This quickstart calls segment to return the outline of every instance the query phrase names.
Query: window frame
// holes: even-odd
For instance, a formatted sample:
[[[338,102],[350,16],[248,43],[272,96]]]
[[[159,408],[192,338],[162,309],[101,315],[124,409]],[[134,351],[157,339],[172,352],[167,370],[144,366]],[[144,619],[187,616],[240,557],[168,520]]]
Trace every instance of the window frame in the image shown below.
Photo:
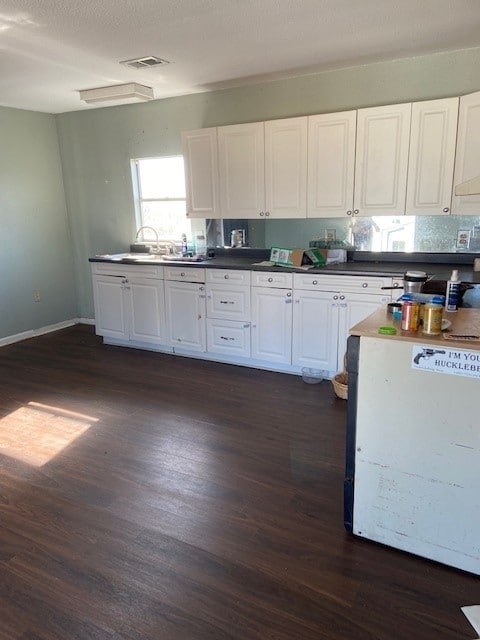
[[[159,202],[163,203],[174,202],[185,202],[185,213],[187,208],[186,195],[182,198],[174,198],[170,197],[158,198],[144,198],[142,195],[142,185],[140,173],[140,162],[143,160],[154,160],[174,159],[183,158],[183,154],[170,154],[172,155],[158,156],[139,157],[131,159],[130,163],[131,167],[132,183],[134,202],[135,218],[136,228],[135,233],[143,226],[150,226],[143,221],[142,212],[142,204]],[[186,222],[189,222],[188,216],[185,217]],[[161,232],[157,229],[157,230],[161,238]],[[147,244],[152,242],[147,240]]]

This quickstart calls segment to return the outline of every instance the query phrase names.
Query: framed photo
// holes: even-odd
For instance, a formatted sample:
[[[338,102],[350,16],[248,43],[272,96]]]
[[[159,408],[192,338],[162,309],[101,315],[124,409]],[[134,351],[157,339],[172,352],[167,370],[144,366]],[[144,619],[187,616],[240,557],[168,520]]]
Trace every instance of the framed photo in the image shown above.
[[[468,249],[470,245],[471,230],[458,230],[457,234],[456,245],[456,249]]]

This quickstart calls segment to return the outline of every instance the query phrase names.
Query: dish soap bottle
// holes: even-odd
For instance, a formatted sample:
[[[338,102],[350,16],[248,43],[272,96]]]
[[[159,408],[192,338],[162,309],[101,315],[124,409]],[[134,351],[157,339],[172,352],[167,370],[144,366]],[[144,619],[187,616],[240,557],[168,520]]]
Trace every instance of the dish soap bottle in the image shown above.
[[[181,245],[181,252],[182,256],[186,256],[188,252],[187,238],[186,234],[182,234]]]
[[[458,277],[458,270],[453,270],[450,278],[447,282],[446,291],[446,295],[445,310],[448,312],[452,312],[457,311],[460,299],[460,292],[461,282]]]

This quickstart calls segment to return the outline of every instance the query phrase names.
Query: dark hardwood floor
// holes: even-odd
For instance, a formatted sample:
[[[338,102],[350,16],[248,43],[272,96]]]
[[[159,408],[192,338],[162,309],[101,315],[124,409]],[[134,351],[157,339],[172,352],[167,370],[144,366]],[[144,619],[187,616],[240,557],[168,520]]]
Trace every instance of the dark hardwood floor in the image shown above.
[[[298,377],[102,345],[91,327],[78,326],[0,349],[0,640],[362,640],[463,639],[475,635],[459,607],[480,602],[480,583],[477,577],[351,536],[344,531],[342,498],[346,402],[335,398],[329,382],[308,386]]]

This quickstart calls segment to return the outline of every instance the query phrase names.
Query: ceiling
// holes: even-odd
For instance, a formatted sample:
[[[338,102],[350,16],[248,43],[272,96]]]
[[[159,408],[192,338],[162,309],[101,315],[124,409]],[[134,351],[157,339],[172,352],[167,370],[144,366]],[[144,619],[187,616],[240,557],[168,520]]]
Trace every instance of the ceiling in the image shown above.
[[[80,101],[79,90],[135,82],[153,87],[155,99],[170,97],[332,69],[437,52],[480,47],[480,0],[0,0],[0,105],[52,113],[94,108]],[[122,61],[151,55],[171,61],[168,65],[137,70],[121,65]]]

